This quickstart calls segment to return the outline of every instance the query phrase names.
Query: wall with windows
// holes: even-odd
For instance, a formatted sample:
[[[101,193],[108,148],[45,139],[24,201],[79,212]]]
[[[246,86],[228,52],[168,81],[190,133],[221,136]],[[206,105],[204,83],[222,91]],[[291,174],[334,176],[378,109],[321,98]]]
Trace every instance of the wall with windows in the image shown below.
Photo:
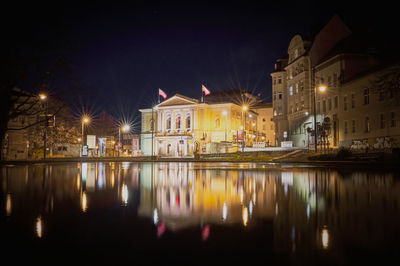
[[[340,104],[338,117],[342,117],[341,126],[339,131],[340,145],[350,147],[360,141],[366,141],[370,148],[381,148],[379,143],[381,138],[388,138],[393,145],[400,142],[400,134],[399,115],[400,117],[399,95],[392,92],[383,86],[374,82],[381,79],[380,77],[392,69],[386,68],[376,72],[365,75],[357,79],[344,83],[340,93],[347,95],[348,99],[347,108],[344,107],[344,103]]]

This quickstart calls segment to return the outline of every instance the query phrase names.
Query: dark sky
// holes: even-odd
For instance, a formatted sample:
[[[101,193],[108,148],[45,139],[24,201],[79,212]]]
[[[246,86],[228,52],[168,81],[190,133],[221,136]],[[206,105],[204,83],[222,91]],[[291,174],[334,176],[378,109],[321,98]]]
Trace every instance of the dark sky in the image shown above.
[[[314,34],[337,13],[353,28],[376,26],[395,21],[393,8],[381,1],[379,6],[369,4],[365,6],[331,1],[255,1],[227,2],[187,1],[183,4],[166,1],[159,3],[150,1],[132,2],[123,5],[113,1],[103,3],[95,2],[90,4],[54,1],[54,4],[41,4],[37,2],[29,5],[18,3],[8,9],[3,9],[7,15],[3,23],[11,32],[11,41],[27,47],[39,47],[41,57],[33,65],[27,79],[20,86],[29,90],[37,90],[37,83],[45,71],[51,71],[52,75],[50,87],[51,91],[74,103],[75,107],[88,109],[94,112],[106,111],[116,116],[137,116],[137,109],[148,107],[157,100],[157,89],[161,88],[170,96],[179,93],[192,97],[200,97],[202,83],[211,91],[233,89],[247,89],[261,94],[266,101],[271,101],[271,74],[276,59],[285,54],[290,40],[295,34],[310,35]]]

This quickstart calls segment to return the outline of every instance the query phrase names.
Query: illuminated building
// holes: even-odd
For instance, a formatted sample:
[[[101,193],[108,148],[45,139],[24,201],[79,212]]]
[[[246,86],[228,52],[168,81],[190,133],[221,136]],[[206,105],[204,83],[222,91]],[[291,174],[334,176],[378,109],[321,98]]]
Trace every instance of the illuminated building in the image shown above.
[[[178,94],[151,108],[138,110],[142,113],[141,151],[146,155],[169,156],[174,157],[193,156],[196,149],[201,153],[236,152],[243,139],[250,148],[255,143],[261,142],[266,143],[272,143],[273,126],[271,121],[272,113],[272,105],[263,103],[259,98],[245,91],[239,91],[218,92],[205,97],[204,102]],[[154,130],[152,133],[152,121],[154,121]]]

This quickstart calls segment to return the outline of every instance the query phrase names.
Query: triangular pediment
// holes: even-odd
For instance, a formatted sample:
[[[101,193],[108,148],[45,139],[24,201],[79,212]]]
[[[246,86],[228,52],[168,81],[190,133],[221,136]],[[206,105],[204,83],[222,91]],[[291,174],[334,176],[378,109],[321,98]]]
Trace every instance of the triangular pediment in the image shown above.
[[[157,105],[157,107],[174,106],[180,105],[184,105],[197,104],[198,102],[198,100],[188,97],[179,94],[175,94],[175,95],[168,99],[164,101]]]

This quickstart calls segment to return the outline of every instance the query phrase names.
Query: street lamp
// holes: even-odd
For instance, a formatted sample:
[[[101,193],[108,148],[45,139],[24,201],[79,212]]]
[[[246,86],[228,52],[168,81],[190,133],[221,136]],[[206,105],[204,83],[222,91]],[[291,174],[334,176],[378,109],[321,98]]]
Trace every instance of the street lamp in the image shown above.
[[[317,152],[317,130],[316,113],[316,101],[317,91],[317,87],[314,87],[314,103],[313,101],[314,107],[314,142],[315,152]],[[326,91],[327,90],[327,86],[323,85],[319,85],[318,88],[318,90],[322,93]]]
[[[87,144],[86,143],[84,136],[84,125],[89,123],[90,121],[89,117],[87,116],[83,116],[81,122],[82,131],[81,134],[82,143],[81,148],[81,155],[83,155],[83,146]]]
[[[222,114],[225,118],[225,143],[227,140],[227,112],[225,109],[222,113]]]
[[[48,119],[47,116],[48,111],[47,96],[45,93],[40,93],[39,96],[39,100],[43,102],[45,105],[45,124],[43,140],[44,147],[43,148],[43,159],[46,159],[47,134]]]
[[[120,157],[120,153],[121,139],[121,129],[123,133],[126,132],[128,132],[130,130],[130,126],[129,124],[125,124],[119,127],[119,135],[118,150],[118,157]]]
[[[248,110],[248,106],[247,105],[243,105],[242,107],[242,121],[244,132],[246,129],[246,117],[245,113],[243,116],[243,113],[247,111]],[[242,152],[244,152],[245,140],[245,136],[243,136],[242,140]],[[243,120],[244,117],[244,122]],[[243,135],[243,131],[242,134]]]

